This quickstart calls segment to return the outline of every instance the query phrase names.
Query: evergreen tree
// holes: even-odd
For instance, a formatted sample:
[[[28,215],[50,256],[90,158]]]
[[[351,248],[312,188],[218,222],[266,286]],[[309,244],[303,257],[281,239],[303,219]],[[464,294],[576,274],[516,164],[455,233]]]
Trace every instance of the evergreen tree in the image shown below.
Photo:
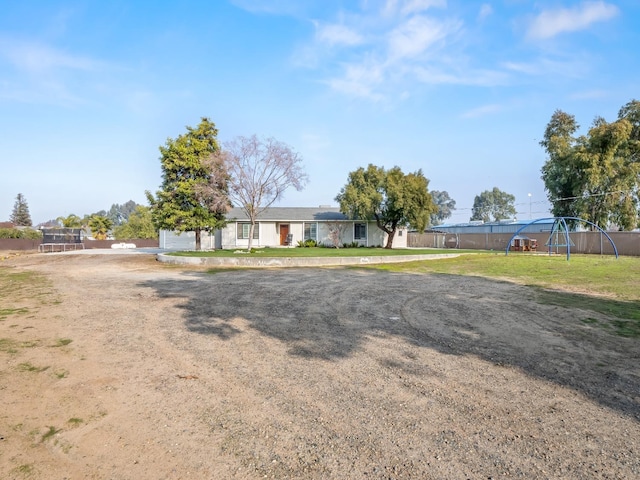
[[[28,205],[24,196],[20,192],[16,198],[12,213],[10,217],[10,221],[17,226],[25,226],[29,227],[32,226],[32,222],[31,217],[29,211]]]
[[[228,189],[227,184],[229,178],[222,159],[218,154],[219,150],[216,125],[207,118],[203,118],[197,128],[187,127],[187,133],[179,136],[175,139],[168,139],[165,146],[160,147],[162,174],[162,186],[155,196],[146,191],[151,208],[151,213],[155,227],[159,230],[164,229],[195,232],[196,242],[196,251],[201,249],[201,232],[223,227],[225,223],[225,215],[229,207]]]

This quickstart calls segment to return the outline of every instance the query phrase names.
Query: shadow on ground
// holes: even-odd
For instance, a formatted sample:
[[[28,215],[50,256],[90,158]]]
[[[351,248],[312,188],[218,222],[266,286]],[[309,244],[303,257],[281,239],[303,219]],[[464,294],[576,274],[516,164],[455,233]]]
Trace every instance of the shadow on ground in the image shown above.
[[[527,374],[573,388],[602,404],[640,420],[640,378],[637,373],[640,348],[636,340],[613,335],[591,322],[595,313],[537,302],[539,291],[533,288],[475,277],[448,275],[414,275],[365,270],[336,268],[328,269],[235,270],[208,274],[186,274],[183,280],[156,280],[144,282],[142,286],[154,289],[159,297],[183,299],[179,303],[187,329],[198,334],[214,336],[224,341],[244,333],[232,324],[236,318],[245,319],[254,330],[283,342],[291,355],[336,361],[354,354],[372,337],[396,336],[419,347],[430,348],[449,355],[476,355],[494,364],[517,367]],[[410,362],[403,366],[411,373]]]

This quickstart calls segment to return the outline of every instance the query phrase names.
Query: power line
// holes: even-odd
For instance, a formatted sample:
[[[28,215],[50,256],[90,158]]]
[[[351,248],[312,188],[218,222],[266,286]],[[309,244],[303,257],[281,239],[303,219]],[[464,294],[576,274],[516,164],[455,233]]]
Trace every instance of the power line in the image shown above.
[[[590,198],[617,194],[630,195],[639,194],[631,190],[628,191],[624,190],[619,190],[617,191],[604,192],[600,193],[584,194],[580,196],[564,197],[558,198],[553,200],[553,202],[569,200],[574,200]]]

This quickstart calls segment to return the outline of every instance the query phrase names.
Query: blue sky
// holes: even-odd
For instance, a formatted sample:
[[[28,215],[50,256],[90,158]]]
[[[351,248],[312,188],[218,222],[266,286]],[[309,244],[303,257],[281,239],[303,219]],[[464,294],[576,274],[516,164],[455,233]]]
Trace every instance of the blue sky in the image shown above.
[[[157,191],[161,178],[158,147],[207,116],[216,123],[222,143],[239,135],[273,137],[290,145],[302,156],[310,180],[303,192],[287,191],[279,206],[314,206],[332,204],[351,171],[370,163],[386,167],[399,166],[406,172],[422,169],[433,190],[446,190],[458,205],[451,222],[468,222],[475,195],[495,187],[515,195],[519,219],[548,215],[548,204],[539,171],[546,158],[538,143],[553,112],[558,108],[575,115],[585,133],[597,114],[614,121],[621,106],[640,95],[640,3],[636,0],[581,1],[465,0],[364,0],[66,1],[0,0],[0,222],[9,218],[18,192],[26,196],[34,224],[68,214],[87,215],[130,199],[146,205],[144,190]]]

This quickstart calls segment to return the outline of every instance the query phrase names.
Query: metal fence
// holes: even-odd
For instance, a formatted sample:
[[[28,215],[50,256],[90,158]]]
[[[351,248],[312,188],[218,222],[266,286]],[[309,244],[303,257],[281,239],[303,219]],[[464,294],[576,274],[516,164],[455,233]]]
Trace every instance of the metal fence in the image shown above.
[[[43,237],[42,242],[44,244],[78,244],[83,242],[83,231],[79,228],[43,228],[42,233]]]

